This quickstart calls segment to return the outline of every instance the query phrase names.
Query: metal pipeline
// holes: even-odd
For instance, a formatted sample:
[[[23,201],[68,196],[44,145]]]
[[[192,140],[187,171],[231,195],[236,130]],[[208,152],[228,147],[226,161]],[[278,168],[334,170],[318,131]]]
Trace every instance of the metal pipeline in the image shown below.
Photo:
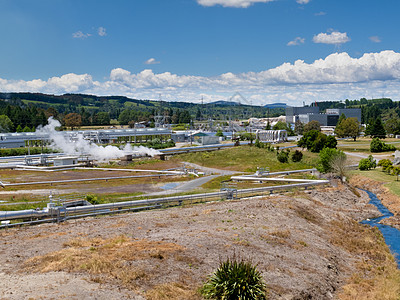
[[[64,215],[65,217],[77,215],[81,214],[90,215],[101,213],[106,213],[111,210],[121,210],[128,207],[147,207],[172,202],[176,202],[180,203],[187,200],[206,199],[220,198],[227,197],[231,193],[227,190],[218,192],[199,194],[180,196],[167,197],[151,199],[102,204],[67,208],[63,207],[46,208],[42,210],[3,211],[0,211],[0,221],[9,220],[35,218],[54,217]],[[327,180],[321,180],[317,181],[276,186],[254,188],[237,190],[235,193],[241,195],[259,192],[290,189],[300,187],[304,187],[316,185],[322,185],[330,182]]]

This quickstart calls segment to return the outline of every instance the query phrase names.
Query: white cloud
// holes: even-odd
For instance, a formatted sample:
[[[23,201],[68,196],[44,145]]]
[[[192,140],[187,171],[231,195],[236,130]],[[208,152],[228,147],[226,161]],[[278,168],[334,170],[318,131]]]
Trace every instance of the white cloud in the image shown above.
[[[91,34],[87,33],[83,33],[82,31],[78,31],[72,34],[73,39],[74,38],[81,39],[85,39],[91,36]]]
[[[296,0],[297,3],[302,4],[307,4],[311,1],[309,0]]]
[[[151,58],[146,61],[144,63],[148,65],[157,64],[161,63],[154,58]]]
[[[98,35],[104,37],[102,36],[106,36],[107,35],[106,30],[107,29],[103,27],[99,27],[98,30]]]
[[[220,5],[224,7],[246,8],[256,3],[265,3],[274,1],[276,0],[197,0],[197,3],[203,6],[212,7],[210,6]]]
[[[375,43],[380,43],[381,42],[381,38],[378,36],[373,36],[369,37],[370,40]]]
[[[179,75],[167,72],[157,74],[148,68],[136,74],[121,68],[116,68],[111,71],[109,78],[104,81],[95,81],[90,74],[68,74],[58,77],[53,77],[46,80],[37,79],[29,81],[0,79],[0,90],[4,92],[37,92],[57,94],[70,93],[83,93],[101,95],[122,95],[142,99],[157,99],[160,92],[165,100],[190,101],[199,101],[203,96],[205,101],[226,100],[237,90],[248,99],[252,99],[254,104],[263,104],[273,102],[285,102],[292,105],[300,105],[302,101],[352,99],[385,95],[389,97],[400,99],[400,53],[392,51],[384,51],[377,53],[367,53],[359,58],[352,58],[346,53],[334,53],[323,59],[319,59],[307,64],[304,60],[298,60],[293,63],[288,62],[274,68],[259,72],[235,73],[228,72],[214,77]]]
[[[349,42],[351,39],[348,37],[346,32],[342,33],[340,32],[334,31],[330,33],[320,33],[317,35],[313,37],[313,42],[316,43],[333,44],[337,45]]]
[[[320,11],[320,12],[313,14],[316,16],[322,16],[326,15],[326,12]]]
[[[287,43],[287,46],[294,46],[298,45],[303,44],[305,43],[305,39],[300,37],[296,37],[295,39]]]

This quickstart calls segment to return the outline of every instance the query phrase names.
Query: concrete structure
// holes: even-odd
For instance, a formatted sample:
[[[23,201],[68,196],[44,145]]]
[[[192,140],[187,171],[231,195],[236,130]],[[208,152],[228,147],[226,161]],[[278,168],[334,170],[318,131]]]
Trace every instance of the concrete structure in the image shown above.
[[[201,136],[199,139],[200,144],[203,145],[211,145],[220,144],[220,137],[216,136]]]
[[[256,139],[257,139],[261,142],[282,142],[287,141],[287,131],[285,130],[259,130],[257,131],[256,132]]]
[[[55,166],[65,166],[76,165],[78,162],[78,157],[64,156],[62,157],[57,157],[53,159],[54,165]]]

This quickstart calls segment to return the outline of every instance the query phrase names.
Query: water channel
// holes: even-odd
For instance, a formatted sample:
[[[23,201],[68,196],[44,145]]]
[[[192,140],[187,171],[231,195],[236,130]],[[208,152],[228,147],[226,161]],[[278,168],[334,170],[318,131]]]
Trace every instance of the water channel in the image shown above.
[[[391,226],[380,224],[378,223],[383,219],[393,216],[393,215],[382,203],[375,194],[367,190],[364,190],[370,198],[370,203],[376,206],[382,215],[382,216],[376,218],[370,219],[365,220],[360,223],[364,224],[368,224],[372,226],[377,227],[381,232],[384,238],[386,243],[389,247],[396,260],[398,265],[400,266],[400,231],[397,229]]]

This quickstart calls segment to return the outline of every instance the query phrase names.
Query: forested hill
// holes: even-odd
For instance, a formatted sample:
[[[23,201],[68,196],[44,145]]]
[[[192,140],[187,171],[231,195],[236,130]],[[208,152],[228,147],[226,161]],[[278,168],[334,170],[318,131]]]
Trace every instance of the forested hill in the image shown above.
[[[199,104],[173,101],[173,102],[133,99],[122,96],[99,96],[79,94],[50,95],[38,93],[0,93],[0,115],[7,115],[14,124],[10,130],[20,127],[36,127],[41,124],[46,117],[52,116],[64,123],[66,115],[74,114],[75,122],[81,125],[107,125],[118,123],[122,125],[137,122],[154,122],[154,116],[159,115],[165,116],[170,124],[189,123],[195,120],[199,121],[211,119],[218,120],[245,119],[251,116],[256,117],[278,116],[284,114],[284,108],[270,109],[258,106],[240,105],[231,106],[221,105],[217,103]]]

